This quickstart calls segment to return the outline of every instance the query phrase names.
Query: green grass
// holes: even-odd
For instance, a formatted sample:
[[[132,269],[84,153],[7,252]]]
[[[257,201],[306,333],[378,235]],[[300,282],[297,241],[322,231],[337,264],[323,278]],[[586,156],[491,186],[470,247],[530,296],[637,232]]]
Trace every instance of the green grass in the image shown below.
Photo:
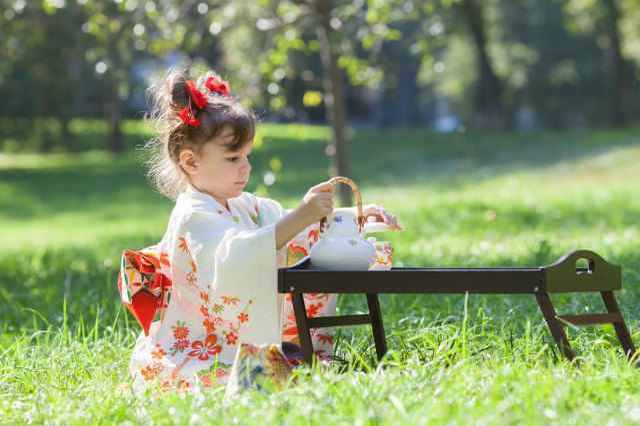
[[[338,354],[343,360],[327,371],[299,370],[299,383],[278,394],[249,393],[230,406],[223,405],[221,391],[192,396],[168,394],[153,402],[135,397],[121,387],[128,382],[127,365],[138,328],[119,304],[114,286],[120,250],[153,244],[161,237],[172,205],[147,187],[138,152],[116,157],[96,150],[85,154],[0,154],[0,424],[29,423],[241,423],[332,424],[640,424],[639,373],[622,358],[611,327],[569,330],[570,339],[581,359],[580,367],[560,359],[533,299],[526,296],[383,296],[381,301],[391,352],[378,367],[367,327],[344,328],[339,335]],[[638,130],[531,134],[438,134],[408,129],[355,132],[352,142],[353,178],[361,188],[364,202],[382,204],[399,217],[407,231],[383,236],[393,242],[398,266],[526,266],[547,264],[574,248],[590,248],[623,267],[623,287],[619,301],[636,342],[640,315],[640,231],[637,225],[640,214],[640,145]],[[255,153],[254,174],[248,188],[294,207],[308,187],[326,178],[330,161],[324,155],[325,127],[263,125]],[[603,307],[594,295],[562,296],[553,296],[560,313],[599,312]],[[366,310],[365,300],[351,295],[340,300],[339,311],[352,313]],[[126,139],[137,145],[148,135],[143,127],[131,122]],[[274,166],[278,181],[268,189],[261,182],[262,174]],[[92,133],[101,131],[99,125],[86,126]]]

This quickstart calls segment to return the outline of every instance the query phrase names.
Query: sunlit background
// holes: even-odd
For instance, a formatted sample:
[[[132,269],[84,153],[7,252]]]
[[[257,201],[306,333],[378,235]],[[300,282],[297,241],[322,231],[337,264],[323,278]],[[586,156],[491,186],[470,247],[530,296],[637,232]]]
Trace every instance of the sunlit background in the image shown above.
[[[151,404],[129,393],[127,365],[139,328],[117,299],[116,282],[121,250],[151,246],[162,238],[173,203],[154,192],[145,178],[147,153],[141,148],[154,134],[144,120],[147,87],[171,67],[187,69],[193,78],[212,68],[231,83],[232,93],[261,117],[252,157],[253,171],[247,190],[296,208],[308,188],[336,174],[351,177],[359,186],[365,204],[377,203],[397,215],[406,230],[375,235],[393,244],[395,266],[536,266],[549,264],[571,250],[588,247],[623,269],[623,287],[618,300],[636,343],[640,342],[640,228],[640,0],[256,0],[219,1],[165,0],[0,0],[0,424],[44,423],[263,424],[637,424],[640,420],[639,373],[623,358],[611,327],[566,331],[583,364],[579,368],[562,362],[533,298],[511,296],[381,296],[381,304],[391,351],[384,368],[377,368],[368,327],[342,329],[337,337],[335,369],[302,374],[296,387],[275,395],[254,394],[231,406],[223,404],[221,391],[199,396],[164,395]],[[553,297],[560,314],[596,313],[604,309],[595,295]],[[340,313],[366,312],[365,299],[350,295],[339,299]],[[347,186],[340,190],[340,205],[354,203]]]

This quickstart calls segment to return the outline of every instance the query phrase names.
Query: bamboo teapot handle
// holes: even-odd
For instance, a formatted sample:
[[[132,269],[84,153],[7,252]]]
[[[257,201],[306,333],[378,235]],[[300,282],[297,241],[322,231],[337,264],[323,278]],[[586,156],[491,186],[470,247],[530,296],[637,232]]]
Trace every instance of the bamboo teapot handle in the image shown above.
[[[358,232],[361,233],[364,227],[366,220],[363,213],[362,200],[360,191],[357,185],[350,179],[346,177],[338,176],[329,180],[328,183],[335,187],[338,183],[342,183],[347,185],[351,188],[356,200],[357,216],[357,220]],[[320,231],[322,232],[326,225],[327,217],[323,217],[320,222]]]

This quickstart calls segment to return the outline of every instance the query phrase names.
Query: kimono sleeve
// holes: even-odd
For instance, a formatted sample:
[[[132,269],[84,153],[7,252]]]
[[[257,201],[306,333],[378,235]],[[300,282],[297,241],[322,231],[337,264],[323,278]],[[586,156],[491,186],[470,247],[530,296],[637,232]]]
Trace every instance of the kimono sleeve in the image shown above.
[[[285,248],[281,249],[285,252],[286,258],[286,266],[290,266],[309,254],[309,250],[318,240],[320,236],[320,224],[317,222],[308,226],[296,235],[287,243]],[[261,218],[266,221],[271,221],[275,222],[293,211],[293,209],[283,209],[279,202],[274,200],[265,198],[258,198]]]
[[[201,297],[214,304],[219,301],[225,305],[225,315],[229,318],[243,315],[242,327],[238,330],[240,341],[254,344],[279,343],[281,330],[277,288],[277,271],[275,241],[275,224],[249,230],[226,223],[227,219],[208,213],[194,213],[184,224],[178,236],[178,250],[182,252],[179,268],[185,271],[183,275],[185,285],[197,285]]]
[[[244,325],[240,341],[255,344],[279,344],[281,340],[281,316],[277,286],[277,265],[275,235],[275,223],[253,230],[245,230],[231,229],[226,232],[215,254],[215,270],[214,279],[210,286],[210,294],[215,297],[229,297],[239,299],[241,304],[249,307],[249,321]]]

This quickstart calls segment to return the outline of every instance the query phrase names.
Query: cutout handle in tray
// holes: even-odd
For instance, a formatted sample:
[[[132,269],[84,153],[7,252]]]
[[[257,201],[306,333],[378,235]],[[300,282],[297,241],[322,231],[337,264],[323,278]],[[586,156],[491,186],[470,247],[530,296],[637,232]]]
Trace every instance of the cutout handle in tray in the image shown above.
[[[564,256],[551,265],[544,268],[545,272],[546,284],[547,291],[552,292],[564,292],[597,291],[619,290],[621,287],[621,267],[609,263],[596,253],[589,250],[576,250]]]

